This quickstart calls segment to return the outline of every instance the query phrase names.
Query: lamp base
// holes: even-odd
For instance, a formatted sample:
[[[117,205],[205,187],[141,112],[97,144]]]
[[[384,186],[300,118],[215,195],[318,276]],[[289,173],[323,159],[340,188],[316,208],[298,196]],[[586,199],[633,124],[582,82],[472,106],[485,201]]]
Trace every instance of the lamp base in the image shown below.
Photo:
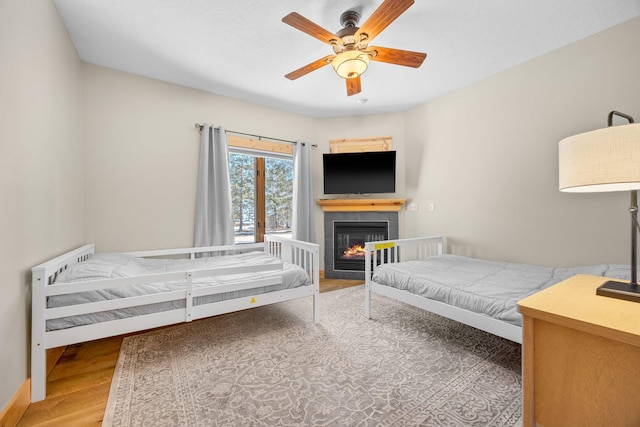
[[[597,288],[596,293],[598,295],[603,296],[635,302],[640,302],[640,286],[637,284],[632,284],[628,282],[608,281]]]

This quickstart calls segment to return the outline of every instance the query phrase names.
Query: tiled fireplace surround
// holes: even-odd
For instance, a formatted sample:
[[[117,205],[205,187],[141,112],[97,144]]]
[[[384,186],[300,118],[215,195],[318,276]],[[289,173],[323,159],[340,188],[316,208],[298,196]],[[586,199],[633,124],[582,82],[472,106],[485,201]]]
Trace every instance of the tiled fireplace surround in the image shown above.
[[[364,272],[352,270],[334,270],[334,222],[341,222],[358,221],[373,222],[379,221],[388,222],[389,228],[388,239],[396,239],[399,237],[398,224],[398,212],[404,200],[402,199],[388,199],[386,204],[378,205],[375,200],[370,200],[362,206],[353,206],[354,200],[343,200],[335,199],[331,201],[331,206],[327,207],[322,199],[317,202],[323,206],[324,216],[324,262],[325,264],[324,275],[327,278],[364,280]],[[388,201],[393,202],[390,208]],[[340,205],[341,200],[346,205]]]

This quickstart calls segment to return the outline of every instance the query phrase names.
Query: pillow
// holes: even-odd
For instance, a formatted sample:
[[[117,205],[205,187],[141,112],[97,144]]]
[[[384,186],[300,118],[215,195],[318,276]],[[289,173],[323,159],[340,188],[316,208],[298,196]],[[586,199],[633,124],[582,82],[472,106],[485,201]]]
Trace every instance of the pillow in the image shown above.
[[[140,265],[135,257],[129,255],[108,253],[96,254],[87,260],[70,266],[59,275],[54,283],[70,283],[93,280],[127,277],[146,274],[146,269]]]

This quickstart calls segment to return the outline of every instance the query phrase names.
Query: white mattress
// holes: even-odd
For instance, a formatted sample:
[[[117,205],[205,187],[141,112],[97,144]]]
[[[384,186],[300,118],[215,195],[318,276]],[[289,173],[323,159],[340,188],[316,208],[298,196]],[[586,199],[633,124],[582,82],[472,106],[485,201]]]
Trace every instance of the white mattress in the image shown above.
[[[552,285],[578,274],[588,274],[629,280],[630,270],[629,265],[599,265],[571,268],[554,268],[484,260],[454,255],[439,255],[424,260],[385,264],[374,269],[373,282],[393,287],[424,297],[520,326],[522,325],[522,317],[517,311],[517,301]]]
[[[269,271],[198,279],[193,281],[194,288],[208,287],[253,280],[261,278],[282,277],[282,284],[200,297],[195,299],[194,305],[231,299],[273,291],[311,285],[311,281],[307,273],[297,265],[285,262],[264,252],[250,252],[242,254],[193,259],[153,259],[137,258],[130,255],[112,253],[96,254],[86,261],[71,266],[60,275],[52,286],[61,283],[71,283],[92,280],[127,277],[168,272],[177,272],[216,268],[276,264],[283,264],[283,270]],[[160,282],[118,288],[83,292],[49,297],[46,304],[49,308],[135,296],[184,289],[185,282]],[[50,320],[47,321],[47,330],[55,330],[172,309],[184,307],[184,301],[162,303]]]

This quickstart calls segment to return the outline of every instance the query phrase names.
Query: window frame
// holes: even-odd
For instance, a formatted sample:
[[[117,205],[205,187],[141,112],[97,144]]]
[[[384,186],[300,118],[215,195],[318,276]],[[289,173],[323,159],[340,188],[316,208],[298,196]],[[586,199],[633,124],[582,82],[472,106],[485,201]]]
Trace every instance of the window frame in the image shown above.
[[[259,140],[233,135],[227,135],[227,141],[230,153],[254,156],[254,167],[255,177],[254,188],[254,239],[255,243],[264,242],[264,238],[266,231],[265,159],[267,157],[282,160],[288,160],[293,162],[293,146],[289,143],[283,143]]]

